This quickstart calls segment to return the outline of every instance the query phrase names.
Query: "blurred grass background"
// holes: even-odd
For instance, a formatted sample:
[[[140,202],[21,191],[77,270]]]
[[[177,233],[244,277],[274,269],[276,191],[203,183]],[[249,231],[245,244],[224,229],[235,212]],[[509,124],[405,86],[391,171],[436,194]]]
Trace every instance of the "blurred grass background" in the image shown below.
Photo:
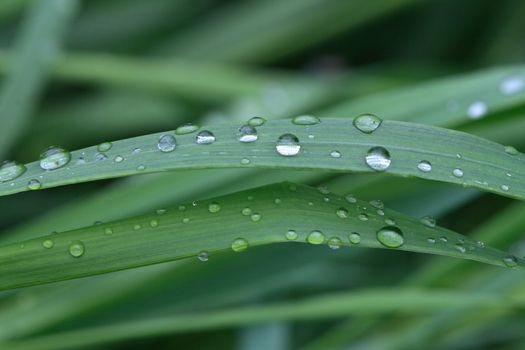
[[[360,112],[374,112],[386,119],[408,120],[464,130],[523,150],[525,146],[525,98],[506,104],[488,105],[488,113],[479,120],[469,119],[466,106],[455,107],[456,100],[475,102],[487,91],[499,93],[499,82],[489,76],[498,69],[525,80],[525,5],[524,1],[446,0],[258,0],[116,0],[112,1],[34,0],[3,0],[0,4],[0,158],[33,161],[43,148],[56,143],[71,150],[104,142],[174,128],[183,123],[215,123],[246,120],[251,117],[282,118],[307,113],[352,118]],[[127,321],[295,301],[332,292],[357,291],[374,287],[388,289],[394,303],[407,286],[468,292],[520,293],[525,286],[524,274],[479,264],[400,252],[368,250],[331,251],[327,248],[283,245],[253,249],[241,255],[212,256],[209,262],[181,261],[100,276],[0,293],[0,342],[25,339],[96,326],[114,333],[110,326]],[[486,243],[524,255],[525,205],[489,194],[418,180],[361,175],[259,170],[205,170],[140,176],[121,180],[96,182],[0,198],[1,240],[5,242],[121,218],[165,206],[283,180],[326,186],[341,194],[352,192],[364,199],[380,199],[392,208],[414,216],[434,215],[442,226],[485,239]],[[86,348],[115,349],[452,349],[525,349],[525,314],[519,310],[488,312],[455,305],[445,310],[407,315],[392,312],[377,316],[298,320],[281,319],[182,332],[165,332],[135,339],[124,332],[105,344],[92,344],[93,339],[85,339]]]

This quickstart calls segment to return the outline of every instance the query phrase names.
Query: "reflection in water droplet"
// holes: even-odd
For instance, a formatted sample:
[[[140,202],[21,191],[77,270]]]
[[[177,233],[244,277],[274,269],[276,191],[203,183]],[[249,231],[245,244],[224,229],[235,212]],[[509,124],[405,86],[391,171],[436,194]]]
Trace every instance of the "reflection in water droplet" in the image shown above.
[[[315,244],[316,245],[324,243],[325,238],[323,233],[322,232],[318,230],[315,230],[311,232],[310,233],[307,237],[307,242],[311,244]]]
[[[285,156],[294,156],[298,154],[301,148],[299,143],[299,139],[295,135],[291,134],[282,134],[278,139],[276,145],[276,149],[278,154]]]
[[[28,182],[28,186],[27,186],[29,190],[37,190],[41,189],[42,185],[41,182],[35,179],[33,179]]]
[[[26,169],[25,165],[18,163],[14,161],[4,161],[0,167],[0,182],[4,182],[13,180],[17,178],[23,174],[26,170]]]
[[[342,242],[340,238],[336,237],[331,237],[328,241],[328,245],[330,249],[335,250],[339,249],[342,246]]]
[[[431,163],[425,160],[424,160],[420,162],[419,163],[417,166],[418,169],[423,172],[430,172],[432,169]]]
[[[198,130],[199,128],[199,126],[190,123],[179,126],[175,131],[175,134],[180,135],[182,135],[192,133]]]
[[[353,120],[353,125],[359,130],[364,133],[368,134],[373,132],[377,129],[378,129],[382,122],[381,118],[373,114],[361,114]]]
[[[320,119],[317,117],[310,115],[299,115],[301,116],[297,116],[292,119],[293,124],[300,125],[314,125],[320,123]]]
[[[356,232],[351,232],[348,237],[350,242],[350,243],[355,244],[359,244],[361,240],[361,238],[360,234]]]
[[[51,146],[42,152],[40,156],[40,167],[45,170],[53,170],[62,167],[67,164],[71,160],[71,156],[70,152],[58,146]]]
[[[246,250],[248,247],[248,241],[243,238],[236,238],[231,244],[231,249],[235,252],[240,252]]]
[[[257,130],[253,127],[249,125],[244,125],[239,128],[237,136],[238,141],[242,142],[243,143],[248,143],[255,142],[258,138]]]
[[[469,106],[467,110],[467,114],[470,119],[479,119],[486,115],[488,109],[487,105],[484,102],[480,101],[475,101]]]
[[[296,240],[298,239],[298,235],[296,231],[294,230],[288,230],[285,235],[285,238],[288,240]]]
[[[365,158],[366,164],[372,169],[378,171],[384,171],[388,169],[391,163],[390,154],[385,148],[381,147],[372,147],[368,152]]]
[[[247,124],[253,127],[255,127],[262,126],[266,121],[267,120],[261,117],[252,117],[252,118],[248,120]]]
[[[196,137],[196,143],[199,144],[211,144],[215,142],[216,140],[215,136],[214,135],[211,131],[206,130],[202,130],[204,131],[199,132]]]
[[[390,248],[396,248],[402,246],[404,243],[404,239],[402,231],[398,228],[394,226],[388,226],[378,230],[376,236],[378,241],[383,245]]]
[[[69,251],[70,255],[76,258],[83,256],[85,252],[85,248],[84,244],[80,241],[73,241],[69,247]]]
[[[158,142],[157,147],[161,152],[166,153],[171,152],[175,150],[177,145],[176,140],[174,136],[169,134],[165,134],[160,137]]]

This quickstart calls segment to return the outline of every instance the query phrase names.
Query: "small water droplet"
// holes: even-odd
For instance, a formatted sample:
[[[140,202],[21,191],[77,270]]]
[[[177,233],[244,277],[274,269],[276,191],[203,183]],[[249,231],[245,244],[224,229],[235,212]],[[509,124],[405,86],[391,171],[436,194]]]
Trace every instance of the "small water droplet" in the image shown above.
[[[504,192],[509,191],[509,189],[510,189],[508,185],[503,184],[503,185],[500,186],[501,190],[506,191]]]
[[[319,230],[315,230],[311,232],[310,233],[307,237],[307,242],[311,244],[315,244],[316,245],[324,243],[325,238],[324,234],[320,231]]]
[[[470,119],[479,119],[486,115],[488,108],[486,104],[484,102],[480,101],[475,101],[469,106],[467,110],[467,114]]]
[[[463,173],[462,169],[458,168],[455,168],[452,173],[453,173],[454,176],[459,178],[463,177],[464,173]]]
[[[85,252],[85,248],[84,244],[80,241],[75,241],[71,243],[69,247],[69,251],[70,255],[76,258],[83,256]]]
[[[143,227],[139,224],[135,224],[133,227],[134,230],[137,231],[141,229]]]
[[[248,165],[252,162],[247,158],[242,158],[241,160],[241,164],[244,165]]]
[[[299,143],[299,139],[295,135],[291,134],[282,134],[278,139],[276,145],[276,149],[278,154],[285,156],[294,156],[298,154],[301,148]]]
[[[501,82],[500,87],[500,92],[505,95],[511,95],[515,94],[519,92],[523,89],[525,85],[525,81],[522,77],[518,76],[512,76],[506,78]]]
[[[255,142],[258,138],[257,130],[253,127],[249,125],[244,125],[239,128],[237,136],[238,141],[242,142],[243,143],[248,143]]]
[[[242,215],[247,216],[251,215],[252,213],[252,209],[248,207],[246,207],[241,210]]]
[[[432,170],[432,166],[431,163],[425,160],[424,160],[420,162],[419,163],[417,166],[418,169],[423,172],[430,172]]]
[[[104,229],[104,233],[108,235],[113,234],[113,229],[111,227],[107,227]]]
[[[435,244],[436,242],[435,238],[430,237],[430,238],[427,239],[427,242],[431,244]]]
[[[465,253],[466,251],[466,250],[463,244],[461,243],[459,243],[455,245],[455,249],[459,251],[461,253]]]
[[[503,260],[504,264],[508,267],[515,267],[519,264],[517,264],[517,259],[515,256],[511,255],[508,255],[503,258]]]
[[[199,251],[198,257],[197,255],[199,261],[200,260],[201,262],[205,262],[209,260],[209,255],[207,251],[201,251],[200,253]]]
[[[478,247],[483,248],[487,247],[486,246],[486,244],[482,241],[477,241],[476,243]]]
[[[348,235],[348,236],[350,243],[355,244],[359,244],[361,242],[361,238],[360,234],[356,232],[353,232]]]
[[[47,249],[49,249],[53,247],[54,245],[54,241],[51,239],[46,239],[42,242],[42,246]]]
[[[266,121],[267,120],[261,117],[253,117],[249,119],[247,123],[249,126],[256,127],[264,125]]]
[[[179,211],[184,211],[188,208],[184,205],[179,205],[178,208]]]
[[[156,212],[157,215],[163,215],[168,211],[165,209],[157,209]]]
[[[27,186],[29,190],[37,190],[41,189],[42,185],[41,182],[35,179],[33,179],[28,182],[28,186]]]
[[[278,204],[282,203],[282,200],[279,198],[275,198],[274,200],[274,204]]]
[[[348,210],[344,208],[340,208],[336,210],[336,215],[341,218],[348,218],[349,214]]]
[[[504,147],[504,149],[505,153],[506,153],[510,155],[517,155],[519,153],[515,147],[508,145]]]
[[[309,137],[307,138],[311,140],[315,139],[315,135],[311,134],[310,134],[306,137]]]
[[[402,231],[398,228],[394,226],[388,226],[378,230],[376,236],[378,241],[383,245],[390,248],[396,248],[402,246],[404,243],[404,239]]]
[[[362,114],[356,117],[353,121],[353,125],[361,132],[369,134],[373,132],[377,129],[378,129],[382,122],[382,119],[377,116],[376,115],[367,113],[368,114]]]
[[[243,251],[247,249],[249,245],[247,240],[243,238],[236,238],[231,244],[231,249],[235,252],[239,252]]]
[[[112,147],[112,143],[110,142],[103,142],[97,146],[97,150],[100,152],[105,152],[109,151]]]
[[[0,167],[0,182],[4,182],[13,180],[17,178],[23,174],[26,170],[26,169],[25,165],[18,163],[14,161],[4,161]]]
[[[372,200],[369,202],[374,208],[379,209],[384,209],[384,203],[380,200]]]
[[[292,123],[298,125],[314,125],[320,123],[320,119],[317,117],[310,115],[299,115],[301,116],[297,116],[292,119]]]
[[[346,199],[348,203],[354,204],[357,203],[357,199],[351,194],[347,194],[349,195],[346,195],[345,199]]]
[[[456,156],[457,159],[462,159],[462,155],[459,153],[457,153]]]
[[[161,152],[166,153],[171,152],[175,150],[177,145],[176,140],[174,136],[169,134],[163,134],[159,139],[158,144],[157,142],[157,147]]]
[[[153,219],[151,220],[150,221],[150,227],[154,228],[158,227],[159,223],[158,220]]]
[[[58,146],[51,146],[42,152],[40,156],[40,167],[45,170],[52,170],[60,168],[66,165],[71,160],[71,156],[70,152]]]
[[[79,157],[75,163],[77,165],[82,165],[86,163],[86,161],[84,157]]]
[[[431,217],[433,216],[425,216],[420,219],[420,221],[421,223],[428,227],[433,228],[436,226],[436,222],[435,218]]]
[[[381,209],[377,209],[376,212],[379,216],[384,216],[385,214],[383,210]]]
[[[440,236],[440,241],[444,243],[447,243],[448,241],[447,237],[443,236],[441,238]]]
[[[185,224],[190,222],[190,218],[189,217],[185,217],[182,219],[182,223],[186,223]]]
[[[189,123],[176,127],[175,134],[180,135],[182,135],[191,133],[195,132],[200,128],[198,127],[200,126]]]
[[[98,152],[97,154],[96,152],[94,159],[95,157],[95,161],[102,161],[107,159],[108,158],[106,154],[104,153]]]
[[[331,237],[328,241],[328,243],[327,243],[330,249],[335,250],[339,249],[342,245],[342,242],[340,238],[336,237]]]
[[[208,211],[211,213],[215,213],[219,212],[221,208],[218,202],[213,202],[208,205]]]
[[[142,150],[139,148],[135,148],[132,150],[132,154],[136,155],[140,153],[141,153]]]
[[[261,220],[262,216],[261,214],[257,213],[252,213],[250,217],[253,222],[257,222]]]
[[[298,239],[298,235],[296,231],[294,230],[288,230],[285,235],[285,238],[288,240],[296,240]]]
[[[367,165],[372,169],[378,171],[384,171],[388,169],[391,163],[390,154],[385,148],[381,147],[372,147],[367,153],[365,160]]]
[[[116,157],[115,155],[114,162],[116,163],[120,163],[125,159],[122,156],[118,155]]]
[[[342,156],[340,152],[336,150],[334,150],[330,152],[330,157],[335,158],[341,158]]]
[[[140,165],[135,168],[139,171],[144,171],[146,168],[146,166],[144,165]]]
[[[215,142],[216,140],[215,136],[214,135],[211,131],[206,130],[202,130],[204,131],[199,132],[196,137],[196,143],[199,144],[211,144]]]
[[[360,213],[359,215],[358,213],[358,219],[362,221],[368,221],[368,215],[364,213]]]

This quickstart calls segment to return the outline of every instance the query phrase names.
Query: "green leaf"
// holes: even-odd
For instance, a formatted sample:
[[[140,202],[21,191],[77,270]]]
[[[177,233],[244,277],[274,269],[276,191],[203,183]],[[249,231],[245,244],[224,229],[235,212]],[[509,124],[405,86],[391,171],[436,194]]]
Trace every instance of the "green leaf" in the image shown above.
[[[67,166],[51,171],[42,170],[37,162],[28,164],[26,172],[18,178],[0,185],[0,196],[29,190],[28,183],[36,181],[46,188],[81,182],[153,172],[180,169],[251,167],[330,170],[338,171],[375,172],[365,161],[366,156],[381,147],[388,153],[391,160],[387,173],[403,176],[413,176],[471,187],[519,199],[525,199],[525,155],[484,139],[460,132],[434,127],[401,122],[385,121],[372,133],[360,132],[350,120],[324,119],[319,124],[307,126],[294,124],[289,120],[270,121],[258,128],[258,140],[254,142],[239,142],[236,136],[240,125],[218,125],[200,130],[211,130],[217,140],[210,144],[196,144],[196,133],[176,135],[177,147],[171,152],[160,152],[157,146],[160,137],[174,132],[152,134],[115,142],[108,151],[102,152],[95,146],[72,152],[72,161]],[[276,152],[276,142],[280,136],[289,133],[296,135],[300,141],[301,148],[298,155],[285,157]],[[421,161],[430,162],[432,171],[423,171],[417,168]]]
[[[498,250],[482,246],[477,242],[445,229],[423,224],[417,220],[389,210],[379,209],[366,202],[350,200],[309,187],[286,183],[240,192],[211,200],[189,203],[177,208],[119,221],[46,236],[0,247],[0,273],[5,277],[0,282],[0,289],[6,289],[74,278],[103,273],[194,256],[204,251],[210,254],[228,250],[241,251],[249,247],[279,242],[294,241],[321,244],[327,243],[335,247],[353,245],[360,247],[384,248],[398,246],[402,250],[437,254],[474,260],[505,267],[510,257],[515,264],[524,265],[523,261]],[[381,229],[395,227],[389,231],[380,244]],[[353,232],[358,234],[351,244],[349,235]],[[295,234],[286,236],[288,230],[294,230]]]

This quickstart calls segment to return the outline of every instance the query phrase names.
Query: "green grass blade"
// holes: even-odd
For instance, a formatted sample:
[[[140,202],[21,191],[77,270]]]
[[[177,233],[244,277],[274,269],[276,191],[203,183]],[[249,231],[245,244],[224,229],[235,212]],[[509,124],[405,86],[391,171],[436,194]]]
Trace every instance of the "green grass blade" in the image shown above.
[[[196,144],[194,133],[177,136],[178,147],[173,152],[163,153],[157,149],[158,138],[167,133],[160,133],[114,142],[110,150],[101,155],[96,146],[72,152],[72,160],[69,165],[52,171],[43,171],[37,162],[30,163],[23,175],[11,182],[0,184],[0,195],[27,191],[30,180],[39,180],[42,188],[46,188],[100,179],[118,177],[144,173],[181,169],[252,167],[306,169],[364,172],[375,172],[365,163],[365,158],[372,148],[380,146],[389,152],[392,161],[387,173],[403,176],[412,176],[471,187],[519,199],[525,199],[525,155],[517,152],[506,152],[506,147],[465,133],[434,127],[401,122],[384,121],[377,130],[369,134],[363,133],[353,126],[350,120],[324,119],[321,123],[312,126],[296,125],[289,120],[270,121],[259,128],[257,142],[242,143],[237,140],[238,125],[219,125],[211,127],[217,141],[211,144]],[[291,133],[298,137],[302,146],[299,155],[292,157],[285,157],[278,154],[275,147],[277,139],[284,133]],[[421,160],[432,163],[432,171],[424,172],[417,168]],[[461,169],[463,176],[456,176],[452,173],[456,168]],[[340,152],[340,157],[331,157],[333,151]],[[125,160],[115,163],[115,156]]]
[[[240,242],[255,246],[288,241],[284,234],[291,228],[298,233],[297,241],[305,242],[308,233],[314,230],[322,230],[327,237],[319,237],[318,245],[333,237],[339,237],[337,244],[350,245],[348,236],[349,232],[360,232],[360,242],[355,246],[385,248],[376,238],[377,231],[394,224],[403,232],[404,242],[399,248],[403,250],[437,254],[474,260],[505,267],[506,253],[492,248],[480,248],[476,242],[456,233],[437,227],[428,227],[416,220],[388,210],[380,213],[368,203],[359,202],[354,205],[335,195],[324,194],[313,188],[284,183],[236,193],[215,199],[186,205],[179,210],[173,209],[162,215],[154,213],[108,224],[94,226],[7,245],[0,247],[0,275],[5,276],[0,282],[0,289],[6,289],[74,278],[103,273],[194,256],[205,250],[210,254],[231,249],[237,239],[242,238]],[[214,203],[219,203],[221,210],[214,213],[209,207]],[[249,215],[241,215],[245,207],[250,209]],[[339,208],[347,210],[341,214],[336,213]],[[520,258],[517,263],[524,264]]]

